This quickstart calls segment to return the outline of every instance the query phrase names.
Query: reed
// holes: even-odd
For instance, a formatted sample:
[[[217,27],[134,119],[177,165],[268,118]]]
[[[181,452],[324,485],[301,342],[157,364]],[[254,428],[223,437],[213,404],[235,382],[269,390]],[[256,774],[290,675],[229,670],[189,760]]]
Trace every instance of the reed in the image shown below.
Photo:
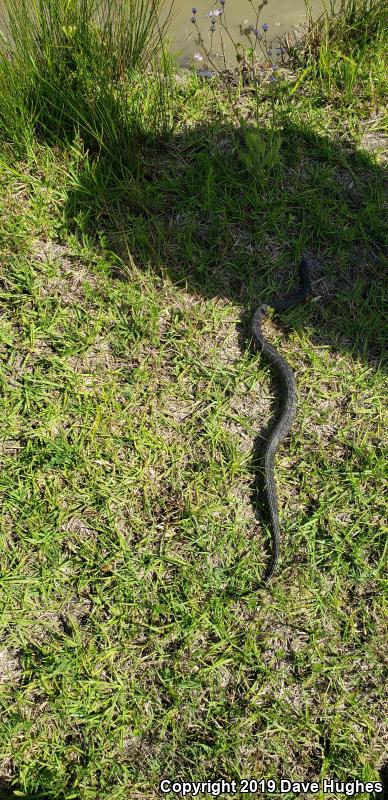
[[[324,12],[317,18],[313,18],[308,0],[305,0],[308,14],[308,24],[286,36],[284,43],[285,57],[291,67],[299,72],[297,88],[303,84],[308,91],[315,94],[319,93],[322,101],[330,100],[337,106],[349,108],[358,108],[359,114],[364,106],[365,113],[370,102],[375,103],[381,87],[386,83],[386,63],[388,20],[388,5],[380,0],[342,0],[338,3],[324,3]]]
[[[90,153],[103,152],[117,158],[118,150],[123,157],[135,132],[154,134],[164,132],[168,126],[168,90],[169,60],[165,50],[165,37],[171,13],[171,7],[162,19],[162,0],[129,0],[121,3],[111,0],[102,3],[98,0],[5,0],[0,27],[0,139],[22,152],[37,134],[51,144],[60,144],[79,133]]]

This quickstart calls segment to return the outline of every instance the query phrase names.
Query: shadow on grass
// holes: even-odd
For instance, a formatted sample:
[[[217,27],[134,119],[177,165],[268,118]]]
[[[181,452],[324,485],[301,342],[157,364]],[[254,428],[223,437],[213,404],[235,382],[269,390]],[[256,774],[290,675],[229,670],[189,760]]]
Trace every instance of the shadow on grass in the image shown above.
[[[77,185],[69,191],[65,217],[67,227],[79,229],[94,241],[101,234],[108,247],[124,264],[133,263],[141,269],[154,271],[199,297],[228,299],[243,306],[238,328],[241,351],[249,345],[251,315],[256,304],[283,295],[297,285],[297,264],[304,253],[311,269],[312,287],[311,301],[280,316],[277,323],[285,335],[307,328],[311,341],[338,354],[347,351],[372,367],[382,363],[384,346],[383,319],[387,296],[384,281],[385,231],[382,212],[387,174],[367,154],[285,122],[280,136],[268,129],[243,131],[224,125],[201,125],[158,145],[131,149],[131,168],[124,170],[125,152],[117,163],[101,158],[91,166],[88,160],[77,176]],[[252,503],[261,522],[269,522],[262,500],[262,446],[277,418],[277,408],[274,403],[271,425],[261,429],[254,443],[251,470],[253,477]],[[121,279],[129,278],[125,267],[115,266],[111,271]],[[274,397],[283,392],[274,375]]]
[[[382,325],[387,290],[384,282],[386,235],[383,212],[387,173],[367,154],[290,124],[284,124],[280,141],[271,131],[250,129],[257,143],[248,147],[243,133],[226,125],[199,126],[162,144],[131,150],[131,170],[123,169],[123,153],[117,163],[102,157],[77,174],[76,186],[69,189],[65,217],[67,227],[79,229],[93,239],[102,234],[108,247],[126,263],[133,260],[139,268],[155,271],[203,298],[221,297],[240,304],[244,309],[239,327],[241,345],[246,347],[252,310],[258,303],[282,295],[296,285],[297,264],[304,253],[311,268],[313,302],[285,314],[277,320],[285,332],[307,326],[314,341],[339,352],[347,351],[373,365],[383,360],[384,340]],[[125,278],[126,268],[112,267],[117,277]]]

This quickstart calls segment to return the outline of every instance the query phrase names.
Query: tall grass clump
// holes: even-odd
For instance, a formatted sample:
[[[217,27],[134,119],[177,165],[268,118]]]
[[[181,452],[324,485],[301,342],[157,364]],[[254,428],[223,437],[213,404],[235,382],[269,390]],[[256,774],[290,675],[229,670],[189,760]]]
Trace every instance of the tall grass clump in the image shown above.
[[[340,0],[339,3],[330,2],[330,6],[317,19],[313,19],[309,8],[308,28],[294,45],[288,47],[288,54],[295,66],[306,68],[306,74],[315,84],[315,92],[319,87],[324,97],[339,101],[343,105],[351,105],[365,101],[369,102],[386,91],[386,54],[388,50],[388,5],[386,0]]]
[[[158,133],[168,127],[168,89],[169,65],[164,46],[164,38],[170,12],[161,20],[162,0],[107,0],[103,3],[99,0],[4,0],[4,10],[0,25],[0,137],[15,149],[23,149],[31,138],[37,135],[51,144],[62,144],[76,133],[80,135],[86,148],[91,154],[103,152],[125,158],[134,131]]]

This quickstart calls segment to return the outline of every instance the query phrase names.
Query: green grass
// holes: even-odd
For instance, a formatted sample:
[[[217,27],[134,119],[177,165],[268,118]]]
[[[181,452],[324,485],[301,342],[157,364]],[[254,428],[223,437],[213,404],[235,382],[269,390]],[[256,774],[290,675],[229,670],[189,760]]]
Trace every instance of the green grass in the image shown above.
[[[97,0],[32,0],[4,0],[0,21],[0,139],[14,153],[20,156],[28,152],[35,137],[52,144],[62,144],[79,133],[91,155],[110,154],[111,164],[131,163],[131,140],[136,136],[168,132],[170,109],[169,92],[170,60],[165,51],[164,34],[169,18],[168,7],[162,15],[161,0],[134,0],[118,3],[114,0],[102,3]]]
[[[328,104],[335,107],[354,119],[379,107],[382,98],[387,95],[386,42],[386,33],[388,22],[388,11],[387,4],[378,0],[342,0],[336,4],[335,13],[322,13],[316,20],[310,16],[307,28],[303,35],[286,48],[291,64],[299,69],[298,85],[306,94],[311,84],[311,98],[315,104]]]
[[[227,93],[190,75],[177,81],[171,96],[174,131],[162,142],[131,138],[131,159],[117,172],[112,161],[108,131],[105,150],[93,152],[80,134],[56,145],[33,126],[27,152],[10,162],[10,135],[0,161],[1,351],[0,684],[0,795],[82,800],[158,798],[160,779],[257,778],[378,780],[385,754],[384,689],[386,503],[382,492],[386,459],[385,267],[386,239],[384,220],[386,169],[381,152],[384,128],[384,79],[381,69],[369,77],[370,93],[324,95],[320,79],[302,64],[275,89],[275,118],[268,85],[261,85],[259,127],[254,126],[255,104],[242,92],[236,101],[247,122],[243,130],[232,123]],[[251,307],[295,285],[297,260],[307,252],[314,281],[311,301],[266,324],[266,332],[294,369],[299,389],[298,419],[275,460],[282,533],[281,568],[267,589],[259,585],[268,559],[269,538],[261,498],[257,449],[276,410],[278,391],[267,364],[250,350],[248,324]],[[376,64],[383,55],[381,36],[373,38]],[[147,119],[147,106],[139,102],[137,120]],[[357,85],[367,85],[366,67],[361,66]]]

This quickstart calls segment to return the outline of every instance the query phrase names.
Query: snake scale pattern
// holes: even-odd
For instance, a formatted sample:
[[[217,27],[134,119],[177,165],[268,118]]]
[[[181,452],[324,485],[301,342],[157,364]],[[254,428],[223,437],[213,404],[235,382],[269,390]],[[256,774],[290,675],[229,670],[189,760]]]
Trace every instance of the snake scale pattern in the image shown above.
[[[297,406],[297,391],[296,382],[293,371],[286,361],[264,337],[261,326],[270,308],[274,309],[275,313],[280,313],[305,301],[311,289],[310,271],[306,260],[302,258],[299,269],[300,286],[298,290],[287,295],[283,299],[271,301],[258,307],[253,314],[251,329],[254,346],[272,366],[280,379],[283,390],[281,394],[278,418],[266,442],[262,452],[262,457],[264,464],[264,498],[269,514],[272,543],[272,552],[271,559],[264,576],[264,581],[268,582],[276,570],[279,558],[280,536],[277,495],[274,474],[274,467],[275,455],[281,443],[288,434],[295,418]]]

